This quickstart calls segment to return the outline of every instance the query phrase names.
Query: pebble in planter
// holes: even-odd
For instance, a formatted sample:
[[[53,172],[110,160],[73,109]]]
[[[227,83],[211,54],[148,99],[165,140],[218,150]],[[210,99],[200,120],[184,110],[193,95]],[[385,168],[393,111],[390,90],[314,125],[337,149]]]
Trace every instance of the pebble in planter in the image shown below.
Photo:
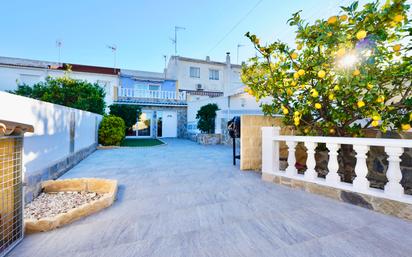
[[[117,180],[89,178],[81,178],[79,179],[55,180],[42,182],[43,193],[31,203],[26,206],[25,211],[25,218],[24,220],[26,233],[33,233],[37,232],[48,231],[70,223],[83,217],[90,215],[110,206],[114,202],[117,191]]]

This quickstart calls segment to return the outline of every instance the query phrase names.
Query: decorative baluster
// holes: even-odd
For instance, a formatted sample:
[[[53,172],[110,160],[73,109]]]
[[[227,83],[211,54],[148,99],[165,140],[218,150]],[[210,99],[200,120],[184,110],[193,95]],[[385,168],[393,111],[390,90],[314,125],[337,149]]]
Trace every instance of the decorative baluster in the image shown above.
[[[388,181],[384,189],[386,194],[393,196],[400,197],[405,194],[404,193],[404,189],[400,182],[402,178],[402,173],[400,168],[400,164],[401,160],[400,157],[403,153],[403,148],[399,147],[385,147],[385,150],[388,156],[388,159],[387,159],[389,163],[388,168],[386,174]]]
[[[356,153],[356,164],[355,169],[356,177],[353,181],[353,186],[356,191],[362,192],[366,192],[369,188],[369,182],[366,177],[368,172],[367,162],[366,164],[367,155],[366,155],[369,150],[369,146],[363,145],[353,145],[353,147]]]
[[[295,167],[296,163],[295,148],[296,148],[297,142],[293,141],[286,141],[286,145],[288,146],[288,159],[287,157],[288,166],[286,169],[286,174],[289,176],[293,176],[297,174],[296,165]]]
[[[329,151],[329,155],[328,168],[329,171],[326,177],[326,181],[330,184],[336,185],[337,184],[341,181],[341,179],[338,173],[339,166],[338,159],[338,151],[340,147],[340,145],[339,144],[331,143],[327,143],[326,145]]]
[[[305,146],[307,149],[307,160],[306,162],[307,170],[306,170],[304,175],[306,179],[310,180],[314,180],[317,176],[317,174],[315,170],[316,165],[315,154],[315,149],[317,145],[317,143],[311,142],[304,142]]]

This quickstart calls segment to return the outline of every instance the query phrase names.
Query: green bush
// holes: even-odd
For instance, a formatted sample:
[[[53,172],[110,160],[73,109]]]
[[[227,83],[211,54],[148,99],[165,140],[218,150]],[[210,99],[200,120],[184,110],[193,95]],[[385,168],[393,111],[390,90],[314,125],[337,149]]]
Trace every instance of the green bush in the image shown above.
[[[196,118],[197,119],[199,119],[198,122],[197,126],[199,130],[203,133],[210,133],[210,134],[214,133],[215,129],[215,125],[216,111],[219,110],[217,104],[208,104],[206,105],[201,107],[197,113]]]
[[[126,129],[131,129],[132,126],[136,124],[137,120],[141,113],[141,107],[136,105],[116,104],[114,104],[109,106],[110,111],[110,115],[113,115],[119,117],[123,119],[125,123]]]
[[[9,92],[11,93],[39,100],[87,111],[99,114],[105,114],[105,90],[96,83],[91,83],[87,81],[70,78],[68,73],[63,77],[54,78],[52,77],[47,77],[45,81],[36,84],[32,86],[24,85],[18,85],[17,89]]]
[[[125,123],[122,118],[111,115],[107,116],[104,116],[100,124],[99,129],[98,135],[99,137],[99,143],[105,146],[109,146],[120,145],[125,136]]]

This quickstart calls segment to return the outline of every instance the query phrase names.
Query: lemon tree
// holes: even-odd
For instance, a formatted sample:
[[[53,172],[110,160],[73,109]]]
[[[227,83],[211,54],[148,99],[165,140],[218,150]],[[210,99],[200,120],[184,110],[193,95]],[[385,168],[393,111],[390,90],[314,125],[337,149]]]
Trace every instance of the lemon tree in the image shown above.
[[[362,129],[368,127],[376,127],[384,132],[389,129],[410,130],[412,123],[412,90],[411,86],[412,74],[411,41],[412,31],[408,17],[409,6],[405,0],[396,0],[383,3],[375,2],[369,3],[360,8],[357,1],[346,7],[340,7],[342,12],[327,19],[320,19],[311,24],[302,19],[299,11],[287,22],[296,28],[296,45],[291,46],[279,41],[264,45],[257,36],[247,32],[246,36],[251,40],[260,55],[250,59],[242,68],[242,80],[246,86],[246,91],[258,99],[270,96],[274,98],[270,104],[263,104],[262,108],[265,114],[283,114],[285,123],[296,127],[303,135],[362,136]]]

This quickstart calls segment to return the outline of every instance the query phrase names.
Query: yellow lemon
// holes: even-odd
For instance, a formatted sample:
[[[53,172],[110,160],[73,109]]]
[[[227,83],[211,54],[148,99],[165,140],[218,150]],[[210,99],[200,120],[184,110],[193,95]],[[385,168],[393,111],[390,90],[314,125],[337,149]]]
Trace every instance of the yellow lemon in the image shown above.
[[[339,91],[340,89],[339,85],[335,85],[333,89],[335,91]]]
[[[298,73],[301,77],[302,76],[305,74],[305,70],[301,69],[298,71]]]
[[[371,125],[374,127],[378,126],[379,125],[379,121],[373,120],[375,121],[372,121]]]
[[[335,132],[335,129],[331,128],[329,131],[330,134],[335,134],[336,130]]]
[[[321,69],[318,73],[318,77],[322,79],[323,78],[326,76],[326,72],[322,70]]]
[[[294,51],[291,55],[292,60],[293,59],[297,59],[298,58],[298,54],[295,52]]]
[[[369,84],[368,82],[367,87],[370,91],[373,87],[374,86],[370,83]]]
[[[338,57],[342,57],[344,54],[345,56],[346,50],[345,48],[340,48],[336,53],[336,54]]]
[[[327,35],[329,37],[330,37],[334,34],[332,32],[328,32]]]
[[[317,98],[319,95],[318,91],[316,89],[312,89],[310,92],[310,95],[315,98]]]
[[[367,34],[367,32],[363,30],[359,30],[361,31],[357,32],[356,36],[358,40],[361,40],[365,38]]]
[[[294,78],[297,79],[299,78],[299,76],[298,72],[295,72],[293,75]]]
[[[317,109],[321,109],[322,107],[323,106],[319,103],[315,103],[315,108]]]
[[[406,131],[410,129],[411,129],[411,125],[409,124],[402,124],[401,126],[402,130]]]
[[[300,116],[300,112],[299,111],[295,111],[294,114],[295,117],[299,117]]]
[[[298,44],[297,46],[297,50],[301,50],[303,46],[301,45],[303,44]]]
[[[412,121],[412,113],[410,113],[409,116],[409,121]]]
[[[337,19],[337,16],[331,16],[327,21],[328,24],[332,24],[336,23]]]
[[[292,81],[291,84],[292,86],[296,86],[297,84],[297,82],[296,81]]]
[[[346,15],[342,15],[338,18],[342,21],[346,21],[348,18],[348,16]]]
[[[401,44],[396,44],[398,45],[394,45],[392,48],[395,52],[399,52],[401,49]]]
[[[331,101],[333,101],[335,98],[334,94],[332,92],[330,95],[329,93],[328,99]]]
[[[400,14],[397,15],[392,19],[396,22],[402,22],[404,20],[404,16]]]
[[[357,104],[358,108],[361,108],[365,106],[365,102],[361,100],[357,102]]]
[[[371,118],[375,121],[377,121],[381,120],[381,119],[380,115],[375,115]]]
[[[306,134],[310,132],[310,129],[309,128],[305,128],[304,130],[304,134],[305,132]]]
[[[294,92],[290,89],[286,89],[288,90],[286,92],[288,96],[291,96],[293,93]]]
[[[354,75],[352,76],[356,76],[360,75],[360,71],[357,69],[355,70],[354,70],[352,74]]]
[[[384,96],[378,96],[378,99],[377,97],[376,102],[381,103],[383,103],[385,100]]]
[[[283,110],[283,114],[286,115],[289,113],[289,110],[285,108]]]
[[[295,120],[294,123],[295,126],[299,126],[300,124],[300,120]]]

